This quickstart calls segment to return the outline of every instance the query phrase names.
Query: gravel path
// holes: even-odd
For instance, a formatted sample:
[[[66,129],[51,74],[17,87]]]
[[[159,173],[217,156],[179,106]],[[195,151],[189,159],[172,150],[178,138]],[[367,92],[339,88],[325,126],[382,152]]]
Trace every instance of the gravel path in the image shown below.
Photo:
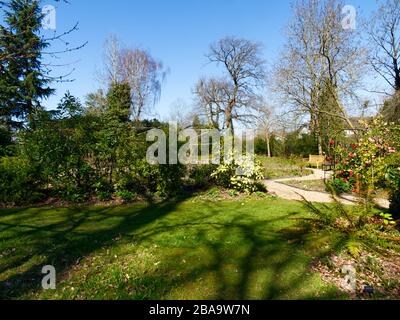
[[[287,181],[299,181],[320,180],[324,180],[324,172],[321,170],[313,170],[313,174],[305,177],[291,178],[280,179],[274,180],[266,180],[265,183],[269,192],[281,198],[289,200],[294,200],[301,201],[305,199],[310,202],[329,203],[334,202],[332,198],[331,194],[324,192],[306,191],[298,188],[288,186],[281,183]],[[359,198],[349,195],[344,195],[337,198],[342,203],[348,205],[354,205],[359,202]],[[376,199],[376,204],[384,208],[389,208],[389,201],[384,199]]]

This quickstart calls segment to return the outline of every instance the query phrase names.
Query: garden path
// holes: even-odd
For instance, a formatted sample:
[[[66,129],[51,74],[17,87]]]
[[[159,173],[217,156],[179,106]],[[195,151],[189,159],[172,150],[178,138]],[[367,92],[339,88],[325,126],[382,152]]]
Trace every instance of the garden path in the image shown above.
[[[331,173],[326,174],[321,170],[313,169],[313,174],[308,176],[302,177],[280,179],[270,180],[266,180],[265,183],[269,192],[281,198],[289,200],[294,200],[301,201],[305,199],[310,202],[329,203],[334,202],[330,193],[324,192],[308,191],[286,185],[280,182],[291,181],[300,181],[319,180],[323,180],[325,176],[327,179]],[[348,205],[354,205],[360,202],[357,197],[350,195],[343,195],[337,198],[342,203]],[[384,199],[376,199],[375,201],[378,206],[385,208],[389,208],[390,204],[388,200]]]

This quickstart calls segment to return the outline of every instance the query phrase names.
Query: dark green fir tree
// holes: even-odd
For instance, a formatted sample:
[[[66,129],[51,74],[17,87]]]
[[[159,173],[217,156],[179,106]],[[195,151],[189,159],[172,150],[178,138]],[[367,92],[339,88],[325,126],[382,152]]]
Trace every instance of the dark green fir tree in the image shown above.
[[[49,86],[51,80],[47,75],[48,73],[44,66],[43,59],[43,52],[50,44],[40,35],[40,31],[42,23],[43,15],[37,0],[10,0],[4,13],[3,24],[0,28],[0,118],[3,126],[10,130],[14,130],[19,128],[25,124],[32,124],[36,111],[41,108],[41,101],[51,95],[54,91]]]

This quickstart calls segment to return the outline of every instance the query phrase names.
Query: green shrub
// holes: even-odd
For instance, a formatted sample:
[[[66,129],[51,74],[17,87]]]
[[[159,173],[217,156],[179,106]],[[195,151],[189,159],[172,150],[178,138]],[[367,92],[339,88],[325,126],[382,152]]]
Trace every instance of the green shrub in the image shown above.
[[[138,193],[144,192],[145,183],[143,181],[141,182],[134,176],[132,172],[124,172],[118,174],[115,179],[114,189],[118,192],[119,191],[128,191]]]
[[[182,181],[186,174],[185,167],[181,165],[150,165],[146,160],[146,152],[149,144],[146,140],[146,135],[135,128],[137,124],[129,122],[108,114],[87,114],[76,109],[73,102],[67,105],[63,103],[58,111],[52,112],[39,112],[35,117],[35,127],[20,131],[15,146],[16,152],[25,162],[10,163],[4,168],[0,168],[2,189],[0,191],[1,202],[24,202],[37,195],[31,189],[36,190],[39,186],[45,188],[46,194],[69,201],[82,202],[94,196],[103,200],[107,200],[116,192],[128,192],[132,194],[142,194],[149,198],[155,195],[163,197],[173,196],[179,193],[181,189]],[[203,179],[199,176],[195,178],[199,181]]]
[[[136,197],[136,194],[132,192],[124,190],[125,191],[118,191],[116,194],[117,197],[122,199],[125,202],[129,202],[133,201]]]
[[[115,192],[114,191],[114,189],[112,185],[107,180],[103,178],[99,178],[98,181],[95,182],[92,187],[96,193],[106,192],[111,193]]]
[[[35,170],[26,159],[15,157],[5,157],[0,159],[0,201],[4,204],[26,204],[35,202],[41,200],[44,196],[38,188],[39,182],[36,177]]]
[[[105,191],[103,191],[98,194],[98,199],[101,201],[108,201],[112,199],[112,193]]]
[[[81,187],[77,187],[76,185],[72,184],[66,184],[62,189],[58,190],[58,194],[62,200],[77,203],[83,202],[89,199],[90,198],[90,194],[85,188]]]
[[[193,185],[200,188],[204,188],[211,185],[212,181],[212,177],[211,176],[216,169],[216,165],[197,165],[199,166],[194,166],[189,169],[189,173],[188,173],[190,181]]]
[[[340,178],[336,178],[327,183],[327,191],[329,191],[329,192],[333,190],[336,194],[342,194],[351,192],[353,188],[351,183],[348,181],[344,180]]]
[[[177,195],[181,193],[182,189],[182,180],[186,173],[186,167],[178,164],[179,165],[160,165],[154,168],[156,172],[156,178],[157,188],[156,190],[157,194],[163,197],[168,197]]]

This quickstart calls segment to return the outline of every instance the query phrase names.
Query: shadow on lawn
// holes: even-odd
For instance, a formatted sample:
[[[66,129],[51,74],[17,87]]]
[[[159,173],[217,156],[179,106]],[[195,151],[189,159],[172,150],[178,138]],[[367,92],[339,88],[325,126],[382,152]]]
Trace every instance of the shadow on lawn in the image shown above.
[[[45,256],[47,264],[55,265],[58,274],[65,274],[81,259],[100,249],[113,245],[116,236],[128,239],[134,237],[136,243],[151,241],[164,235],[170,235],[177,230],[186,230],[196,241],[196,247],[207,252],[207,261],[201,261],[181,268],[182,260],[190,255],[193,250],[187,248],[181,253],[167,255],[162,263],[169,268],[160,271],[147,273],[142,278],[118,287],[118,297],[128,299],[133,288],[135,292],[134,298],[151,299],[161,299],[169,296],[172,292],[209,278],[214,279],[210,291],[205,296],[190,298],[227,299],[281,299],[303,290],[313,275],[306,269],[312,257],[307,257],[303,252],[309,241],[309,230],[305,228],[281,228],[274,225],[283,219],[292,219],[295,213],[264,220],[248,218],[252,215],[236,216],[228,222],[215,220],[214,218],[222,213],[212,204],[202,204],[203,208],[198,216],[183,218],[175,222],[168,219],[168,215],[176,210],[180,203],[188,199],[186,198],[140,208],[128,207],[119,214],[113,215],[118,221],[105,228],[85,231],[81,229],[84,224],[101,224],[110,219],[109,208],[94,211],[78,209],[70,209],[66,220],[41,227],[25,225],[22,220],[8,224],[0,223],[0,232],[14,228],[25,230],[16,233],[13,237],[33,237],[38,240],[28,254],[22,254],[0,269],[0,274],[12,269],[19,268],[36,256]],[[42,263],[37,263],[26,271],[9,277],[0,284],[0,299],[17,299],[26,294],[40,290]],[[335,290],[317,298],[337,298]],[[157,221],[157,225],[143,232],[142,228]],[[313,295],[305,292],[298,297],[313,299]],[[138,292],[136,288],[146,287],[145,293]],[[2,241],[13,241],[12,237],[2,237]],[[240,239],[239,244],[232,240],[233,235]]]
[[[37,237],[38,241],[34,244],[34,248],[29,253],[16,258],[9,264],[0,268],[0,274],[8,270],[21,267],[34,257],[44,255],[48,264],[53,265],[59,274],[69,270],[76,262],[95,251],[112,244],[113,240],[118,236],[133,232],[139,228],[151,223],[175,210],[178,204],[187,198],[182,198],[178,200],[147,206],[140,209],[132,209],[131,213],[122,212],[119,216],[120,222],[108,229],[84,233],[75,231],[94,215],[97,219],[92,219],[93,223],[100,223],[113,217],[107,214],[112,208],[105,208],[100,211],[86,211],[82,208],[68,209],[67,221],[62,221],[41,227],[23,224],[21,217],[12,224],[0,223],[0,232],[16,229],[23,229],[28,231],[17,232],[15,236],[9,237],[1,237],[2,242],[11,241],[19,237]],[[33,265],[28,271],[12,276],[0,283],[0,299],[15,299],[28,292],[41,289],[41,280],[43,276],[40,271],[44,264]],[[39,208],[36,213],[54,209]],[[27,218],[26,214],[22,215]]]
[[[278,300],[296,296],[295,292],[299,293],[298,298],[305,299],[332,299],[343,298],[343,294],[334,288],[327,289],[317,297],[305,291],[300,294],[314,275],[308,268],[311,260],[325,256],[326,252],[320,251],[312,257],[306,257],[301,251],[305,249],[309,240],[309,225],[301,218],[301,228],[298,225],[283,229],[271,230],[271,225],[284,219],[292,219],[298,213],[288,213],[287,215],[265,221],[248,222],[245,217],[239,217],[228,223],[211,223],[207,219],[219,213],[210,205],[207,210],[209,214],[198,219],[194,219],[187,223],[170,225],[166,224],[153,229],[151,233],[144,236],[139,235],[140,241],[150,240],[153,236],[171,233],[177,229],[191,229],[195,230],[193,237],[197,238],[199,245],[210,254],[209,263],[194,264],[177,277],[170,273],[167,279],[157,274],[148,275],[142,283],[163,283],[165,290],[150,297],[152,299],[163,299],[173,291],[179,292],[183,287],[188,286],[185,291],[190,294],[190,289],[195,281],[204,280],[211,275],[215,284],[211,292],[201,299],[224,300]],[[241,243],[246,249],[227,247],[232,234],[241,234]],[[170,261],[163,263],[167,265],[180,265],[185,255],[171,257]],[[210,236],[211,229],[220,231],[217,237]],[[189,299],[199,299],[195,296],[190,296]],[[265,273],[269,276],[266,280]]]

